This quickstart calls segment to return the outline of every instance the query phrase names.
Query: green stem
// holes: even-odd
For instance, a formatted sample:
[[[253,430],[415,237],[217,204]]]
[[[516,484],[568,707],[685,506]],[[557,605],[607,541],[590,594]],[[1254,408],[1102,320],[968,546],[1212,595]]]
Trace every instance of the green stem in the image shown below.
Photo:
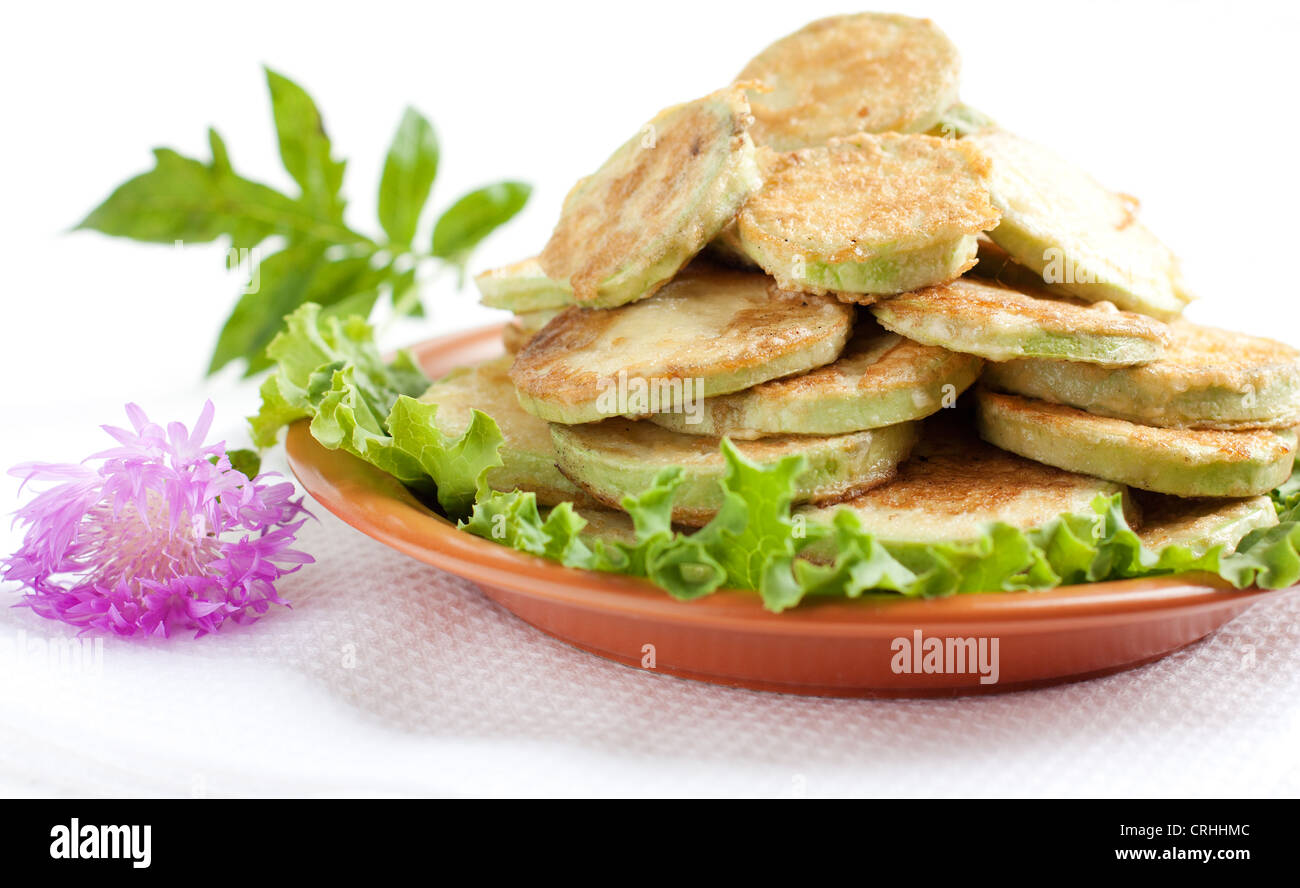
[[[394,301],[392,313],[379,331],[381,335],[390,329],[397,318],[406,316],[419,300],[422,284],[435,282],[447,267],[440,263],[426,281],[421,282],[418,278],[418,272],[411,286]],[[418,260],[413,269],[418,269],[419,265]],[[417,256],[417,260],[421,258]]]

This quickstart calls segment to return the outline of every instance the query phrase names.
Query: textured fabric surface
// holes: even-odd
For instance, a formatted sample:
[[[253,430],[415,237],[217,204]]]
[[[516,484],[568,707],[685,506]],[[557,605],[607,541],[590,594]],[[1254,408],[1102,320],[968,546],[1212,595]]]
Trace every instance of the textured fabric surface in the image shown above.
[[[12,794],[226,795],[231,794],[718,794],[765,796],[870,794],[961,795],[1297,795],[1300,781],[1300,594],[1271,596],[1208,639],[1152,665],[1103,679],[1029,692],[966,699],[879,701],[804,698],[722,688],[629,668],[585,654],[534,630],[484,598],[472,584],[393,552],[317,508],[299,542],[319,560],[281,585],[294,607],[214,637],[141,643],[106,639],[98,663],[91,648],[82,669],[50,662],[49,651],[72,632],[17,608],[0,608],[0,789]]]

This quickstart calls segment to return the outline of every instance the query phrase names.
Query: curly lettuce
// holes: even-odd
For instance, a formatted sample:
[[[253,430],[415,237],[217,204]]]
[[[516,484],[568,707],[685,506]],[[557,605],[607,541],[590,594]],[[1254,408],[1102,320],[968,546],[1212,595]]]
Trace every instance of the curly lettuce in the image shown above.
[[[249,419],[254,444],[262,448],[274,443],[281,428],[302,418],[310,418],[310,434],[327,449],[346,451],[422,492],[435,491],[440,506],[452,515],[463,514],[471,507],[483,477],[489,468],[501,465],[499,450],[503,438],[494,420],[475,410],[468,428],[459,436],[444,435],[434,424],[437,406],[416,400],[431,383],[407,352],[398,352],[389,362],[382,359],[374,343],[373,329],[359,317],[342,318],[323,314],[319,306],[308,302],[286,318],[286,327],[268,346],[267,353],[277,367],[261,386],[261,410]]]

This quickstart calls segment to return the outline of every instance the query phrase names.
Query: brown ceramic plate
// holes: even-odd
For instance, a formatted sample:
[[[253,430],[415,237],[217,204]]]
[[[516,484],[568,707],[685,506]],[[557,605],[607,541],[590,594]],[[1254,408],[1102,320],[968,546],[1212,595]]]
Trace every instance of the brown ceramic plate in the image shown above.
[[[1042,592],[961,595],[935,600],[850,600],[818,602],[777,615],[764,610],[753,593],[726,590],[694,602],[679,602],[644,580],[568,568],[464,533],[420,503],[395,480],[350,455],[320,447],[303,420],[289,429],[286,445],[290,466],[306,490],[326,508],[364,533],[411,556],[475,582],[487,596],[535,627],[582,649],[631,666],[729,685],[805,694],[855,696],[923,696],[1005,691],[1097,676],[1147,663],[1204,637],[1267,594],[1257,589],[1238,591],[1209,574],[1081,585]],[[501,352],[499,326],[427,341],[411,349],[431,377]],[[984,661],[962,663],[957,655],[983,644]],[[924,656],[934,639],[943,646],[943,657]],[[991,673],[996,649],[997,676]]]

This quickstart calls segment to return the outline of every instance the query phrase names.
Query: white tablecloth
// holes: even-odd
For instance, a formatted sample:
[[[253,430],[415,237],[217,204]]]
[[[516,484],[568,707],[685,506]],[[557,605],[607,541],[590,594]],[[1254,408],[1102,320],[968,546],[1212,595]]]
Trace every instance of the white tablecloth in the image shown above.
[[[164,642],[105,640],[99,666],[92,647],[80,671],[48,665],[40,655],[72,631],[15,608],[0,608],[0,787],[8,794],[240,795],[245,794],[664,794],[768,796],[873,794],[960,795],[1296,795],[1300,784],[1300,596],[1289,592],[1266,600],[1205,641],[1148,667],[1104,679],[1036,691],[969,699],[883,701],[816,699],[728,689],[628,668],[579,652],[534,630],[487,600],[469,583],[388,550],[318,508],[299,542],[319,560],[281,585],[294,604],[253,625],[196,640],[184,636]],[[43,419],[66,430],[70,452],[88,453],[95,445],[90,410]],[[223,399],[232,441],[239,440],[233,405],[250,401],[246,388]],[[157,417],[193,419],[198,399],[156,409]],[[33,446],[39,423],[6,444]],[[17,461],[6,445],[0,458]]]

